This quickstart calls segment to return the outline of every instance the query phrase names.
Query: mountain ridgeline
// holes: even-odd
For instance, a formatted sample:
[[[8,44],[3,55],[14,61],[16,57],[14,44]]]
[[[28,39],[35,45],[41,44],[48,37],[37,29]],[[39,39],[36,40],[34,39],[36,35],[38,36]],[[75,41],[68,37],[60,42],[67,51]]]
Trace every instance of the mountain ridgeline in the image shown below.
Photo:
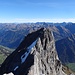
[[[75,63],[75,34],[74,34],[69,37],[67,37],[63,39],[56,42],[56,47],[58,54],[59,57],[63,64],[64,63]]]
[[[73,23],[47,23],[41,22],[43,23],[37,22],[39,23],[22,23],[18,24],[14,23],[0,23],[0,45],[1,45],[11,48],[15,48],[16,49],[22,41],[26,35],[30,32],[36,31],[37,30],[43,27],[48,28],[52,29],[50,30],[53,31],[56,42],[57,41],[71,35],[75,33],[75,24]]]
[[[58,55],[60,59],[63,64],[70,63],[75,64],[75,38],[74,40],[75,34],[75,23],[64,23],[66,22],[62,23],[48,23],[42,22],[38,22],[36,23],[18,23],[20,24],[16,23],[0,23],[0,45],[1,45],[11,48],[16,49],[22,41],[24,38],[24,37],[28,35],[28,33],[31,33],[38,30],[39,29],[43,27],[48,28],[53,32],[55,41],[56,43],[56,48]],[[0,64],[5,60],[2,60],[6,58],[5,54],[4,56],[2,53],[0,57],[2,58],[3,56],[3,59],[1,59],[1,63]],[[72,66],[74,65],[71,66],[75,72],[75,68],[72,67]]]
[[[26,36],[24,40],[23,40],[19,46],[13,53],[8,56],[6,60],[5,60],[1,66],[0,71],[0,75],[4,75],[3,74],[12,72],[14,75],[66,75],[62,70],[62,65],[59,59],[56,51],[55,46],[54,38],[52,33],[49,29],[43,28],[41,28],[41,29],[31,33]]]

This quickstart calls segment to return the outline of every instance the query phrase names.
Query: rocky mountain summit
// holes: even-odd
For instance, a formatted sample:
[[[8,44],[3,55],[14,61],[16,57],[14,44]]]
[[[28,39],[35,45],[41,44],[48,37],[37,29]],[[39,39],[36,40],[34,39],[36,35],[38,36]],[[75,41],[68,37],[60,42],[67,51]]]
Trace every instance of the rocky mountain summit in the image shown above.
[[[26,36],[24,40],[23,40],[19,46],[13,53],[9,55],[2,65],[0,69],[0,75],[7,74],[11,72],[15,75],[66,75],[62,70],[62,65],[59,59],[56,51],[55,46],[54,38],[52,33],[49,29],[43,28],[41,28],[41,29],[31,33]]]

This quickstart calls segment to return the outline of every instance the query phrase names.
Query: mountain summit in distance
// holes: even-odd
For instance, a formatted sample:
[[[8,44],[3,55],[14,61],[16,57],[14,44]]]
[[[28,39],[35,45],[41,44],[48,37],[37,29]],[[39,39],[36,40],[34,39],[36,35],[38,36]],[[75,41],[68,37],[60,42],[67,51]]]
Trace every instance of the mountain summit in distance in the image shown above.
[[[62,67],[62,65],[58,57],[55,46],[54,38],[52,33],[49,29],[45,28],[42,28],[38,30],[27,35],[24,40],[23,40],[19,46],[13,53],[8,56],[6,60],[5,60],[1,66],[0,71],[0,75],[2,75],[6,73],[7,74],[12,72],[15,75],[67,75],[63,72]]]

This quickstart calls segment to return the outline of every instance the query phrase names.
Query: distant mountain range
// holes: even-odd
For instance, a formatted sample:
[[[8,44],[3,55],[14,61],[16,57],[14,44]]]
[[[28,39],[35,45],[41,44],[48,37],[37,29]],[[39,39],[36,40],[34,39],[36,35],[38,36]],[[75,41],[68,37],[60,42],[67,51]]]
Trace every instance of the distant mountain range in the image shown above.
[[[75,34],[71,36],[63,39],[56,42],[56,47],[60,60],[64,63],[75,63]]]
[[[35,30],[39,29],[43,27],[50,28],[52,32],[53,30],[55,38],[56,41],[64,38],[71,35],[72,34],[74,34],[75,30],[74,31],[75,27],[75,24],[73,23],[48,23],[42,22],[38,22],[36,23],[23,23],[19,24],[11,23],[3,23],[5,24],[1,23],[0,26],[0,45],[6,46],[10,48],[17,48],[22,40],[23,40],[25,36],[29,33],[33,31],[37,31]]]
[[[22,23],[18,24],[14,23],[3,23],[5,24],[1,23],[0,26],[0,45],[6,46],[10,48],[13,48],[14,49],[18,47],[21,42],[27,34],[35,31],[43,27],[48,28],[52,31],[53,31],[55,40],[56,42],[56,46],[60,60],[64,63],[67,62],[72,62],[70,61],[74,62],[75,60],[71,59],[70,56],[72,57],[71,55],[75,55],[74,54],[75,50],[74,52],[74,47],[75,43],[74,45],[74,39],[72,39],[72,36],[74,36],[75,30],[75,23],[64,23],[66,22],[62,23],[48,23],[42,22],[38,22],[36,23]],[[65,59],[62,58],[63,55]],[[70,54],[69,56],[68,51]],[[59,50],[61,49],[61,51]],[[59,48],[60,46],[60,49]],[[68,49],[69,47],[69,50]],[[66,52],[63,52],[64,51]],[[74,58],[74,56],[73,57]]]

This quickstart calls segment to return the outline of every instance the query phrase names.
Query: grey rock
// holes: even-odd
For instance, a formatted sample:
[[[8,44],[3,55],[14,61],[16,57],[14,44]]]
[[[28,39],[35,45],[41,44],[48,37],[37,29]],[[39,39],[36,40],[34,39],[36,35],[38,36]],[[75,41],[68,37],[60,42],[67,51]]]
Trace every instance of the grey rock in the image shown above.
[[[55,46],[54,38],[52,32],[46,29],[44,29],[44,34],[42,34],[43,36],[43,38],[39,37],[37,42],[33,49],[32,50],[31,55],[33,52],[34,58],[34,63],[30,68],[28,75],[66,75],[62,70],[62,65],[59,59],[56,51]]]
[[[62,65],[58,57],[55,46],[54,38],[52,33],[49,29],[43,28],[35,32],[31,33],[28,35],[27,36],[16,50],[5,60],[0,69],[0,71],[1,75],[5,73],[9,73],[11,72],[15,74],[13,75],[66,75],[62,70]]]

